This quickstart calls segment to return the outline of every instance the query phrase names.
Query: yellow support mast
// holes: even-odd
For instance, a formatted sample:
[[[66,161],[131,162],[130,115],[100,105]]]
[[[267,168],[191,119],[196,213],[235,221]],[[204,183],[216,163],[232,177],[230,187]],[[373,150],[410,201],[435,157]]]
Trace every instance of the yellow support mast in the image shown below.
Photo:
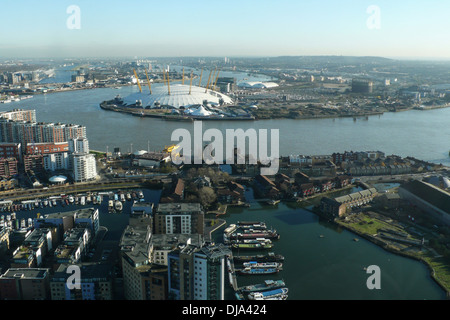
[[[136,69],[133,69],[135,77],[136,77],[137,83],[140,91],[142,94],[142,89],[140,84],[139,79],[135,70]]]
[[[152,94],[151,85],[148,75],[147,70],[145,70],[146,75],[148,83],[148,87],[149,87],[150,94]]]
[[[213,86],[214,81],[217,68],[218,67],[216,67],[212,76],[211,83],[210,84],[210,88],[214,87]]]
[[[182,76],[182,83],[184,86],[184,69],[183,67]]]
[[[199,81],[199,85],[197,86],[201,87],[201,82],[202,78],[203,68],[201,69],[201,73]]]
[[[170,85],[169,72],[167,72],[167,79],[168,91],[169,96],[170,94]]]
[[[212,71],[211,69],[209,76],[205,91],[205,94],[207,92],[209,85],[209,84],[211,77]]]
[[[191,94],[191,90],[193,77],[193,71],[191,71],[190,83],[189,94]]]
[[[220,68],[217,73],[216,79],[213,87],[213,91],[215,91],[215,89],[218,79],[220,71]]]

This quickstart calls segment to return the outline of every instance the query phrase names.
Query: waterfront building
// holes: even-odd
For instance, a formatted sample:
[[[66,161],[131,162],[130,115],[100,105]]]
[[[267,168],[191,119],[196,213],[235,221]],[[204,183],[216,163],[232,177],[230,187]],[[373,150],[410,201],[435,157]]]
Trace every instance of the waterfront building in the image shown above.
[[[128,300],[144,300],[144,292],[142,289],[142,280],[140,271],[144,265],[146,266],[152,263],[151,259],[152,245],[151,241],[152,235],[151,224],[143,223],[139,224],[135,223],[131,225],[128,225],[124,231],[120,240],[120,253],[123,277],[124,294],[124,298]]]
[[[89,230],[93,238],[98,232],[100,227],[99,216],[99,209],[95,208],[85,208],[75,211],[74,212],[74,225],[77,227],[85,228],[89,229]]]
[[[57,143],[51,142],[43,142],[41,143],[28,143],[26,146],[25,153],[29,155],[38,154],[46,155],[48,154],[68,152],[69,150],[69,143],[67,142],[61,142]]]
[[[9,268],[5,273],[0,276],[0,300],[48,300],[50,296],[50,277],[49,270],[45,268]]]
[[[50,280],[50,288],[51,300],[113,300],[113,266],[108,263],[82,263],[77,265],[80,269],[80,288],[69,289],[67,282],[72,273],[67,270],[70,265],[66,264],[61,264]]]
[[[68,231],[74,227],[75,221],[75,210],[70,212],[62,212],[47,214],[43,216],[33,219],[33,224],[35,228],[54,228],[53,234],[55,239],[58,241],[63,241],[64,233]]]
[[[13,252],[11,260],[11,267],[16,268],[33,268],[38,267],[38,258],[42,258],[40,256],[40,249],[34,251],[33,248],[21,245]]]
[[[131,208],[131,214],[134,215],[138,215],[151,216],[153,212],[154,204],[149,202],[137,202],[133,204]]]
[[[154,217],[154,228],[155,234],[204,234],[204,213],[199,203],[160,203]]]
[[[0,226],[0,256],[1,256],[10,248],[9,235],[9,229],[3,226]]]
[[[84,137],[80,137],[73,139],[69,139],[68,144],[69,148],[68,150],[72,153],[89,153],[89,140]]]
[[[450,193],[424,181],[414,180],[400,186],[398,192],[400,197],[415,205],[441,222],[447,225],[450,225]]]
[[[374,187],[369,189],[365,190],[332,199],[333,198],[323,197],[321,200],[320,205],[320,209],[322,213],[336,217],[341,217],[350,212],[353,208],[357,208],[369,203],[378,195],[377,191]]]
[[[27,172],[32,171],[37,173],[43,171],[45,166],[44,165],[44,156],[39,154],[35,154],[37,155],[25,155],[23,156],[24,168],[25,172]]]
[[[162,251],[161,243],[160,239],[155,240],[155,235],[151,233],[152,224],[152,220],[150,216],[142,216],[132,216],[129,221],[129,225],[123,233],[120,243],[120,249],[121,261],[124,283],[124,295],[125,299],[134,300],[167,300],[167,263],[162,263],[161,259],[164,255]],[[163,245],[164,249],[170,248],[170,240],[168,247]]]
[[[14,110],[10,111],[0,112],[0,118],[6,119],[14,121],[18,121],[35,122],[36,120],[36,111],[34,110],[12,109]]]
[[[83,182],[93,180],[97,177],[96,162],[94,154],[82,153],[75,153],[71,155],[71,160],[73,164],[73,173],[72,171],[73,179],[77,182]]]
[[[62,264],[68,264],[72,265],[77,264],[81,261],[82,253],[82,249],[80,246],[74,245],[61,244],[55,249],[54,256],[54,261],[53,270],[57,270],[58,267]]]
[[[10,157],[8,158],[0,158],[0,177],[3,178],[10,178],[15,175],[18,174],[18,163],[16,158]]]
[[[175,250],[181,246],[185,246],[187,242],[200,247],[204,245],[204,239],[203,235],[197,234],[154,234],[152,237],[152,247],[153,245],[152,259],[153,263],[160,265],[168,266],[168,256],[171,252]]]
[[[90,240],[91,242],[91,234],[89,229],[85,228],[77,228],[77,227],[72,229],[65,233],[64,238],[63,245],[71,246],[79,248],[80,255],[83,256],[86,252],[89,246]]]
[[[133,164],[138,166],[145,167],[153,167],[155,168],[160,167],[161,164],[169,162],[171,158],[170,153],[162,152],[148,152],[146,153],[137,155],[133,161]]]
[[[14,143],[0,142],[0,158],[14,158],[18,160],[18,162],[22,162],[22,145],[19,143]]]
[[[15,114],[10,116],[8,112],[0,118],[0,142],[21,143],[23,145],[37,143],[57,143],[66,142],[71,139],[86,138],[86,128],[83,126],[71,124],[54,123],[36,122],[35,117],[35,113],[31,112],[29,115]]]
[[[23,246],[28,247],[36,251],[39,249],[41,250],[42,257],[45,257],[49,251],[53,249],[52,237],[52,233],[50,229],[40,228],[42,229],[35,229],[28,234],[23,242]],[[39,267],[41,261],[37,262]]]
[[[275,183],[265,176],[263,175],[257,175],[254,180],[254,185],[256,189],[255,190],[263,197],[276,198],[279,196],[280,192],[277,188]]]
[[[230,250],[222,244],[199,247],[189,244],[170,253],[168,257],[169,299],[176,300],[224,300],[224,296],[225,280],[227,275],[226,258],[231,255]]]

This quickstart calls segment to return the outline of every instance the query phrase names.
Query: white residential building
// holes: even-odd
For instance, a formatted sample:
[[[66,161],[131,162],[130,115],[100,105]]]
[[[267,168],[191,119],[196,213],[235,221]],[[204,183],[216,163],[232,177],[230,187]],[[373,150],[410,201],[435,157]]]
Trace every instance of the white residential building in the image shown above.
[[[87,139],[83,137],[79,137],[81,138],[71,139],[69,141],[69,151],[72,153],[89,153],[89,144],[88,139]]]
[[[73,165],[73,177],[76,182],[80,182],[92,180],[96,178],[97,176],[96,164],[95,155],[86,153],[72,153],[71,158]]]
[[[69,153],[67,152],[63,152],[59,153],[56,153],[48,154],[44,156],[44,169],[47,170],[52,171],[61,170],[65,170],[69,169]]]

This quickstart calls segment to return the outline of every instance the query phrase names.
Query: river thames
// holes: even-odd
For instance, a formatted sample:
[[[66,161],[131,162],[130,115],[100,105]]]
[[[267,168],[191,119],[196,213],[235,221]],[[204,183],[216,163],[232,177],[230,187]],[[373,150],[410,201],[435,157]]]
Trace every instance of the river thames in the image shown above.
[[[445,299],[445,293],[430,277],[427,267],[422,263],[390,253],[363,239],[357,242],[352,241],[355,235],[345,230],[339,229],[306,210],[281,204],[276,207],[268,207],[252,199],[252,195],[248,194],[250,208],[229,210],[225,218],[229,224],[241,220],[260,220],[277,229],[281,235],[281,239],[275,243],[274,252],[282,254],[286,257],[284,268],[277,277],[284,279],[289,287],[289,299]],[[330,154],[334,152],[379,150],[389,154],[415,157],[423,160],[450,165],[449,153],[450,145],[450,128],[448,124],[450,108],[427,111],[411,111],[373,116],[365,120],[354,120],[350,118],[307,120],[281,120],[203,122],[203,128],[232,129],[280,129],[280,155],[296,154],[311,155]],[[0,105],[0,111],[6,111],[14,108],[35,109],[38,121],[82,124],[86,126],[90,149],[105,151],[119,146],[122,152],[142,150],[159,150],[172,143],[171,134],[175,129],[184,128],[192,131],[193,123],[167,121],[151,118],[142,118],[100,109],[99,102],[113,98],[118,94],[124,96],[139,90],[135,87],[130,87],[81,90],[38,95],[31,99]],[[122,215],[110,215],[102,203],[100,219],[101,225],[107,226],[111,233],[109,237],[118,239],[128,220],[126,207]],[[381,290],[369,290],[366,285],[368,275],[362,268],[377,264],[381,269]],[[149,199],[157,203],[159,194],[147,190]],[[241,285],[250,280],[243,279]]]

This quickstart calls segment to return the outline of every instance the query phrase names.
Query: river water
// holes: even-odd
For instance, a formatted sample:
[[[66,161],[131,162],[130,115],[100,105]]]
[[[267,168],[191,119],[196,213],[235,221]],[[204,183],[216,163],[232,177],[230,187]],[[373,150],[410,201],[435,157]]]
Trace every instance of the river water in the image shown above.
[[[277,277],[285,280],[290,290],[289,299],[445,299],[445,294],[431,278],[425,264],[392,254],[363,239],[357,242],[353,241],[355,235],[322,221],[309,211],[279,203],[277,207],[268,207],[253,200],[250,193],[251,208],[231,209],[226,217],[228,223],[244,220],[260,220],[277,229],[282,237],[275,245],[274,252],[282,254],[286,257],[284,269]],[[234,129],[241,128],[280,129],[280,154],[329,154],[334,152],[378,150],[402,156],[412,156],[425,160],[449,165],[450,131],[448,124],[450,109],[438,109],[429,111],[411,111],[373,116],[366,120],[355,120],[351,118],[310,120],[284,120],[203,122],[203,128]],[[0,112],[15,108],[36,109],[38,121],[85,124],[91,149],[109,151],[114,147],[120,147],[122,152],[134,151],[144,149],[159,150],[171,143],[171,133],[178,128],[185,128],[192,131],[193,123],[164,121],[157,119],[136,117],[129,115],[101,110],[98,105],[101,101],[113,98],[117,94],[124,96],[139,90],[135,87],[109,88],[62,92],[36,96],[31,99],[0,106]],[[127,206],[122,215],[109,215],[104,203],[101,207],[100,223],[110,229],[109,238],[118,239],[128,221]],[[375,264],[381,268],[381,290],[369,290],[366,285],[368,275],[363,268]],[[259,282],[262,278],[239,278],[239,285]],[[152,190],[148,200],[157,202],[159,195]],[[18,218],[35,216],[36,212],[18,213]],[[220,232],[215,235],[220,238]]]

